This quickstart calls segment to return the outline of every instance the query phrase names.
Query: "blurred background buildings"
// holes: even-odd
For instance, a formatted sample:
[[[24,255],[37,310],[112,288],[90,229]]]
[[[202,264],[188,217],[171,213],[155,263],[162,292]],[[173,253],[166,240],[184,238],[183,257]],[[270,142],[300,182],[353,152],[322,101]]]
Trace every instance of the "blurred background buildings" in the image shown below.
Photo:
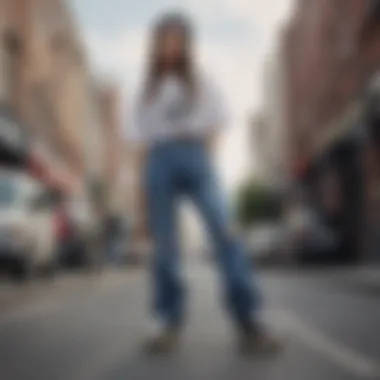
[[[19,139],[25,139],[24,164],[25,171],[47,188],[59,193],[64,202],[79,202],[82,207],[74,206],[73,210],[87,210],[86,217],[104,230],[109,215],[114,214],[129,220],[133,211],[130,185],[131,165],[128,155],[129,150],[122,138],[120,87],[112,81],[95,75],[92,71],[80,30],[68,2],[64,0],[0,0],[0,103],[2,123],[1,137],[6,140],[7,126],[12,119],[12,129],[17,130]],[[15,139],[13,148],[16,152],[20,144]]]
[[[379,1],[345,0],[297,0],[272,52],[266,57],[262,77],[262,105],[248,120],[252,135],[251,156],[257,167],[256,177],[280,193],[284,204],[293,188],[304,191],[310,204],[325,218],[333,201],[339,209],[334,224],[345,242],[343,260],[379,259],[377,237],[380,226],[380,142],[379,126],[380,10]],[[0,0],[0,107],[3,119],[11,117],[14,127],[28,142],[27,167],[29,172],[48,187],[56,189],[68,199],[78,197],[95,208],[100,224],[110,213],[131,220],[138,215],[133,203],[135,172],[131,158],[132,147],[122,139],[122,90],[117,82],[94,75],[80,30],[67,0]]]
[[[15,1],[9,0],[1,0],[0,5],[0,33],[1,37],[0,60],[0,101],[2,106],[12,111],[23,125],[26,132],[32,139],[33,162],[46,181],[48,174],[52,176],[70,191],[78,191],[90,178],[107,185],[108,202],[109,208],[115,201],[122,185],[118,178],[125,151],[122,147],[119,90],[115,85],[93,77],[79,29],[66,1],[26,0]]]
[[[19,380],[165,378],[232,378],[237,372],[242,379],[380,379],[380,20],[380,0],[222,0],[208,1],[164,0],[135,2],[126,0],[0,0],[0,380]],[[185,201],[179,211],[178,236],[184,259],[190,271],[184,275],[193,284],[188,288],[192,310],[188,340],[174,367],[170,361],[150,362],[135,351],[145,328],[147,288],[146,276],[141,270],[124,271],[122,265],[147,264],[146,244],[131,244],[130,226],[140,215],[134,200],[136,169],[132,158],[133,146],[122,139],[122,113],[128,114],[130,104],[123,104],[123,87],[113,76],[118,70],[123,78],[137,79],[142,65],[144,16],[152,15],[170,3],[193,10],[197,21],[205,23],[209,33],[201,42],[205,61],[226,90],[232,111],[233,134],[226,132],[223,155],[216,164],[233,173],[231,184],[237,190],[233,210],[238,222],[231,232],[240,234],[251,263],[274,268],[259,268],[258,282],[269,308],[262,315],[269,328],[288,336],[285,355],[273,361],[258,357],[247,361],[234,356],[234,347],[227,347],[226,325],[219,311],[214,280],[206,263],[215,261],[215,252],[207,230]],[[282,28],[278,28],[279,16],[294,4],[294,9]],[[248,177],[244,183],[232,182],[246,174],[245,156],[249,157]],[[100,67],[113,67],[101,75],[95,71],[96,59]],[[104,269],[101,276],[94,276],[94,269]],[[133,92],[132,83],[128,83],[127,93]],[[81,30],[75,16],[82,17]],[[277,44],[269,44],[275,33]],[[74,16],[70,6],[76,6],[77,12]],[[246,117],[253,103],[256,108]],[[11,281],[1,274],[10,274]]]
[[[347,241],[345,259],[356,260],[364,257],[379,258],[378,246],[372,241],[379,231],[379,209],[380,152],[378,128],[380,49],[380,2],[356,0],[349,1],[333,0],[321,0],[295,1],[294,13],[283,30],[277,49],[267,62],[264,69],[264,105],[252,122],[261,161],[261,171],[266,178],[288,178],[293,186],[303,186],[310,200],[322,214],[324,210],[324,185],[329,183],[329,193],[336,192],[341,206],[341,228]]]
[[[262,88],[263,96],[263,105],[261,110],[256,113],[251,121],[253,134],[252,139],[254,143],[252,150],[255,156],[254,158],[258,165],[258,171],[257,176],[267,183],[271,186],[277,188],[283,188],[289,180],[289,174],[287,171],[288,152],[285,121],[286,103],[286,88],[284,58],[283,48],[279,48],[268,56],[264,67]]]

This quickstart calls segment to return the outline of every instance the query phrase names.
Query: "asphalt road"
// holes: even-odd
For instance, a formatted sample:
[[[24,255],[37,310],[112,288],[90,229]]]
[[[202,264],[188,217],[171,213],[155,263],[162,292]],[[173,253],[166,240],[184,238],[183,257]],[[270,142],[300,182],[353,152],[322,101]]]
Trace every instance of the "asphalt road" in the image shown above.
[[[263,315],[267,322],[285,342],[285,350],[280,356],[271,359],[238,357],[234,349],[233,332],[218,303],[217,279],[208,267],[192,264],[188,269],[191,311],[189,323],[181,349],[171,357],[147,358],[140,349],[147,325],[146,313],[147,281],[145,273],[140,271],[107,272],[100,276],[78,275],[64,276],[53,283],[39,282],[26,288],[0,284],[0,380],[113,380],[155,379],[177,380],[196,379],[331,380],[380,379],[380,295],[343,285],[338,286],[333,272],[266,271],[260,274],[261,285],[267,298],[267,309]]]

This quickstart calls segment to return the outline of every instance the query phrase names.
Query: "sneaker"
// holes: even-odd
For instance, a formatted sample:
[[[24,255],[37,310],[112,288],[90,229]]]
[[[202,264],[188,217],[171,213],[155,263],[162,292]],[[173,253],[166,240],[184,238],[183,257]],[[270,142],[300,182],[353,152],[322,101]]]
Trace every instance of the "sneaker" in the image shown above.
[[[164,354],[169,353],[175,350],[178,345],[181,331],[180,327],[174,326],[166,326],[162,325],[154,332],[152,334],[147,340],[144,347],[145,351],[150,354]]]
[[[243,354],[273,355],[277,354],[281,351],[282,347],[282,343],[277,339],[269,333],[261,326],[254,326],[252,325],[249,329],[245,329],[239,333],[239,351]]]

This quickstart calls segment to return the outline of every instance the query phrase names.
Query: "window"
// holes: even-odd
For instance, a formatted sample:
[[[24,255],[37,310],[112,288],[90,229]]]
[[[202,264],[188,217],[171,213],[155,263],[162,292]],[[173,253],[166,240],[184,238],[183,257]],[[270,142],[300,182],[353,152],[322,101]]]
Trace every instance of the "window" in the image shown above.
[[[11,56],[15,56],[20,54],[21,50],[21,40],[17,33],[11,30],[8,30],[4,35],[4,39],[3,41],[5,49]]]
[[[57,52],[61,52],[68,48],[69,43],[68,36],[63,33],[59,32],[55,33],[57,34],[54,34],[51,40],[51,46],[53,51]]]
[[[9,90],[8,85],[7,66],[8,66],[6,61],[7,59],[7,54],[4,49],[0,48],[0,102],[2,102],[7,99]]]
[[[49,36],[60,27],[62,16],[60,10],[59,1],[43,0],[39,0],[33,8],[33,13],[35,26],[38,28],[38,32],[44,35]]]
[[[22,48],[21,44],[21,40],[17,33],[11,30],[4,32],[1,50],[3,55],[1,71],[1,86],[2,98],[7,101],[9,100],[13,100],[13,96],[14,92],[18,85],[17,80],[18,82],[19,73],[18,69],[19,67],[18,63]]]
[[[380,0],[368,0],[368,15],[372,20],[376,20],[380,19]]]
[[[355,54],[356,46],[356,40],[352,32],[352,21],[347,12],[344,12],[344,8],[342,8],[342,12],[341,20],[338,32],[339,34],[337,44],[337,48],[338,58],[342,61],[348,60],[352,58]]]
[[[363,29],[364,36],[368,36],[373,30],[375,28],[380,25],[380,0],[366,0],[368,1],[367,12],[367,21],[364,26],[364,31]]]

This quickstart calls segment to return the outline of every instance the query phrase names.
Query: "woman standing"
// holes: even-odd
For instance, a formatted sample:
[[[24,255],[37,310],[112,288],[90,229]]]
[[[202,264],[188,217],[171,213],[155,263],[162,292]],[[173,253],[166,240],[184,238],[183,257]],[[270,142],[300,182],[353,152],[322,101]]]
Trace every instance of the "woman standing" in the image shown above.
[[[167,15],[158,21],[154,28],[149,68],[145,84],[138,99],[130,138],[138,145],[138,162],[141,166],[142,188],[137,190],[137,194],[144,195],[140,203],[146,207],[147,227],[154,244],[153,271],[154,311],[159,328],[155,335],[149,338],[147,348],[153,351],[170,351],[177,342],[185,320],[185,293],[180,273],[180,254],[178,250],[176,212],[177,202],[183,196],[190,198],[197,207],[205,222],[213,242],[225,289],[225,302],[238,332],[240,347],[247,351],[273,352],[279,346],[263,330],[258,321],[259,294],[251,279],[250,268],[243,248],[239,243],[232,227],[232,222],[210,160],[213,145],[225,120],[224,108],[219,97],[220,93],[202,76],[195,70],[192,52],[192,31],[187,19],[180,15]]]

